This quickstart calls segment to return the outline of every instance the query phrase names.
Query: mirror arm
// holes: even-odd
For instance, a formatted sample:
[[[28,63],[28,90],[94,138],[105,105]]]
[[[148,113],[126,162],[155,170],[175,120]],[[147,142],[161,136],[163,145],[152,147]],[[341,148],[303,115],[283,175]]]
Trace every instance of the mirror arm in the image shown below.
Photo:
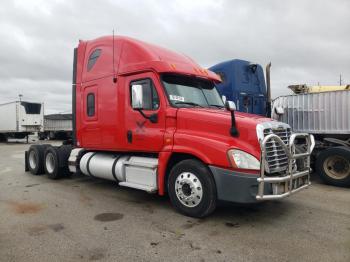
[[[149,116],[145,115],[143,111],[141,110],[143,109],[136,109],[144,118],[150,120],[151,123],[157,123],[158,121],[158,115],[156,113],[152,114]]]
[[[236,126],[235,115],[235,109],[236,111],[235,104],[231,101],[226,101],[225,103],[225,107],[229,112],[230,110],[231,116],[231,122],[230,135],[234,137],[238,137],[239,135],[239,133]]]
[[[231,112],[231,125],[230,132],[231,136],[236,137],[240,136],[239,135],[239,133],[236,126],[235,115],[235,113],[233,109]]]

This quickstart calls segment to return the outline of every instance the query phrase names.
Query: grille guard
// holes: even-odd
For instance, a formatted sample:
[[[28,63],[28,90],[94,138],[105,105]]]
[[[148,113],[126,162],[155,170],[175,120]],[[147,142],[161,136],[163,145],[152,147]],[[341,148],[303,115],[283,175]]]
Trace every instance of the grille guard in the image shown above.
[[[306,133],[298,133],[290,135],[289,144],[285,144],[280,137],[275,134],[268,134],[261,142],[261,158],[260,177],[257,178],[258,184],[258,193],[255,198],[260,201],[265,200],[281,199],[308,187],[311,184],[310,179],[310,156],[315,145],[315,141],[313,136]],[[288,158],[288,164],[284,176],[268,177],[264,174],[269,172],[269,166],[266,157],[266,143],[274,139],[283,149]],[[295,145],[294,145],[296,138],[301,138],[305,139],[307,148],[306,152],[295,154]],[[301,158],[306,158],[306,167],[301,171],[293,170],[293,164],[295,160]],[[264,194],[265,184],[270,184],[272,188],[272,194]],[[284,192],[278,192],[282,188]]]

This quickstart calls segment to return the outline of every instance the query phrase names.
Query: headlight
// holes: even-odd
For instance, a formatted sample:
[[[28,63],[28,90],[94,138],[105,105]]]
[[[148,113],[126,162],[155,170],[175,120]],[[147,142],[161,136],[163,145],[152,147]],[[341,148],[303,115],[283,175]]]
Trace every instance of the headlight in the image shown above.
[[[260,161],[257,159],[252,155],[243,151],[235,149],[232,149],[228,151],[228,157],[233,167],[239,168],[246,169],[260,170]]]

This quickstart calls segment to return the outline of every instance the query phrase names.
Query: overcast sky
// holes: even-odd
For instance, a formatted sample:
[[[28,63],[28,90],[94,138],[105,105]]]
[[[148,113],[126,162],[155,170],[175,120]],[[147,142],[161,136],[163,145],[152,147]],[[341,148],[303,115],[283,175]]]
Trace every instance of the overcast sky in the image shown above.
[[[339,74],[341,73],[345,83],[350,83],[350,1],[345,0],[311,1],[267,1],[259,0],[253,1],[207,0],[137,1],[130,0],[124,1],[50,0],[30,0],[16,1],[2,0],[0,8],[0,103],[16,100],[19,94],[23,94],[25,100],[45,102],[45,113],[69,111],[71,107],[71,88],[73,49],[80,39],[86,40],[110,34],[115,27],[117,34],[125,35],[156,44],[190,56],[205,68],[222,61],[238,58],[265,65],[272,61],[272,88],[274,97],[289,93],[287,86],[291,84],[339,84]]]

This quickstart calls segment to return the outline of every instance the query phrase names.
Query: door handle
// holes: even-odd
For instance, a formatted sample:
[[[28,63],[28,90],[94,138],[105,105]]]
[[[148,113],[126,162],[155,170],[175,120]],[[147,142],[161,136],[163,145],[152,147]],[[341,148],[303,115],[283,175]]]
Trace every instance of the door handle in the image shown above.
[[[133,131],[129,130],[127,132],[127,139],[128,143],[132,143],[132,132]]]

